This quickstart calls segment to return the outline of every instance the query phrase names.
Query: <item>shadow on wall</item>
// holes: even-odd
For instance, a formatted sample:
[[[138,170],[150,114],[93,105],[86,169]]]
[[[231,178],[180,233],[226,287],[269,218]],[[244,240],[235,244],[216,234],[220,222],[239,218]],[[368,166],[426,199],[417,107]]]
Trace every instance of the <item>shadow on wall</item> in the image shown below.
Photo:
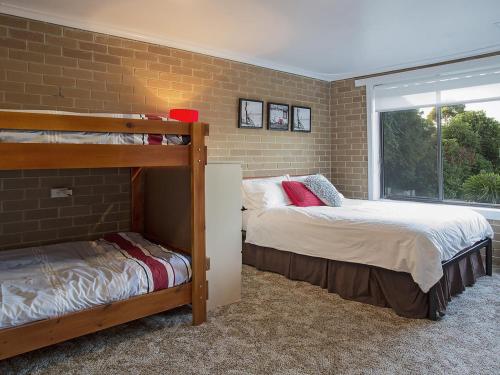
[[[95,239],[105,233],[130,230],[130,174],[128,169],[106,168],[108,169],[44,170],[0,171],[0,249],[19,247],[20,245],[31,246],[48,243],[78,240]],[[61,198],[50,198],[50,190],[54,187],[67,187],[72,189],[73,196]]]

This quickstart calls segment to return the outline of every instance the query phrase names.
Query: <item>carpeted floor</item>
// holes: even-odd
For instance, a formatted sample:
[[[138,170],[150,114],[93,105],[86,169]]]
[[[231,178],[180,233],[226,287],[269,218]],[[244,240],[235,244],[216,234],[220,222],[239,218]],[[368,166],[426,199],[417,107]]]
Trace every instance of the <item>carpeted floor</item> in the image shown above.
[[[317,287],[304,283],[290,281],[281,276],[244,267],[243,276],[243,301],[223,308],[211,314],[208,323],[198,327],[190,326],[190,313],[186,308],[148,318],[41,350],[0,363],[0,374],[286,374],[500,374],[500,275],[481,278],[475,286],[453,300],[444,319],[438,322],[400,318],[389,310],[344,300]]]

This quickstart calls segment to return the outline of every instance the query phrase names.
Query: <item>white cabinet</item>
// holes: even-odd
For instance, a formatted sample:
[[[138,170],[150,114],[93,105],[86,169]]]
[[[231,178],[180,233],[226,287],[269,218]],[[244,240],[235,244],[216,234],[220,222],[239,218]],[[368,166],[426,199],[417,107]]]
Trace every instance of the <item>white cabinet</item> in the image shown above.
[[[241,300],[241,269],[242,265],[241,254],[241,209],[242,205],[241,190],[242,173],[240,163],[209,163],[206,168],[206,253],[210,260],[210,269],[207,273],[209,289],[208,310],[212,310],[217,307],[229,304]]]

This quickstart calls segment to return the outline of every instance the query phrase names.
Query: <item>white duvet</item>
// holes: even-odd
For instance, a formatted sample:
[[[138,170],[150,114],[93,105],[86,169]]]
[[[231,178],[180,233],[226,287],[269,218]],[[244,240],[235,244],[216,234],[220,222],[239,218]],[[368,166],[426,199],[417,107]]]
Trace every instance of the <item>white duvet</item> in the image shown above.
[[[249,215],[247,223],[246,242],[265,247],[334,260],[371,265],[396,271],[410,273],[423,292],[427,292],[443,275],[441,262],[451,258],[460,251],[483,239],[493,237],[493,230],[485,218],[471,209],[463,207],[428,204],[357,200],[345,199],[342,207],[301,207],[289,206],[273,208],[256,211]]]

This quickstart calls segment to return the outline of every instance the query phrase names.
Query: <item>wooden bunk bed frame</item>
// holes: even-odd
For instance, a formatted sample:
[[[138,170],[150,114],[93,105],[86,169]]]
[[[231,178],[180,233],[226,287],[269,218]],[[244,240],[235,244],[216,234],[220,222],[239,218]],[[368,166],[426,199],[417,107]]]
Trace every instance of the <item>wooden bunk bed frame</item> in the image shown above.
[[[0,330],[0,360],[54,344],[188,304],[192,304],[192,321],[195,326],[206,321],[206,300],[207,294],[205,244],[205,167],[207,159],[205,141],[209,124],[100,117],[14,112],[0,112],[0,129],[114,133],[135,133],[188,135],[192,138],[189,145],[113,145],[89,144],[0,143],[0,170],[87,168],[105,168],[126,167],[131,168],[131,229],[148,237],[144,230],[144,167],[188,167],[190,171],[191,203],[190,207],[191,225],[191,249],[181,249],[190,255],[192,260],[192,278],[190,283],[83,310],[58,317]],[[167,247],[175,248],[167,243],[161,242]]]

